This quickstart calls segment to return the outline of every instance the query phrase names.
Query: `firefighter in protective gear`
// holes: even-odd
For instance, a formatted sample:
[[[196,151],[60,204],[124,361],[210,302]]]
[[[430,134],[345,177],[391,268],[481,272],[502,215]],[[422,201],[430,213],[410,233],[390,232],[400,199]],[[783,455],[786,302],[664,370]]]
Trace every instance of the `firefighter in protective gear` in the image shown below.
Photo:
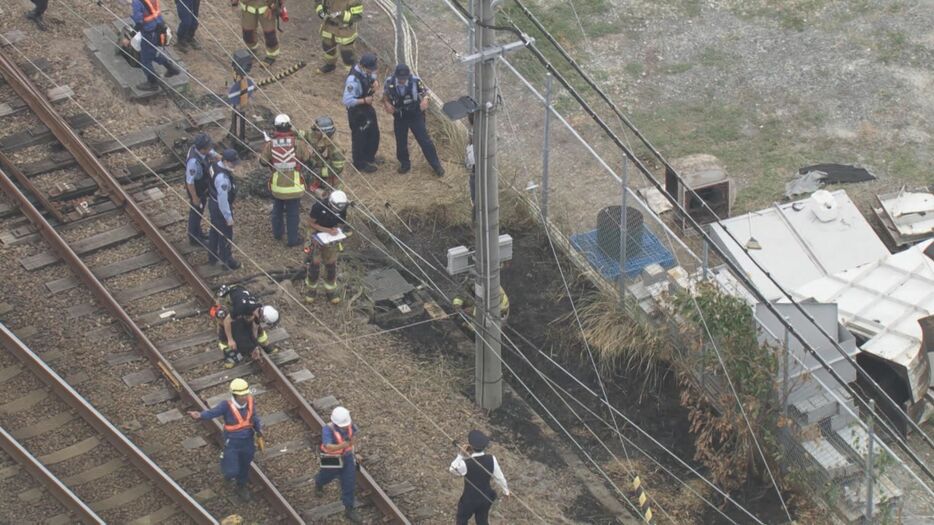
[[[476,306],[472,288],[469,284],[465,289],[465,297],[457,296],[451,301],[457,313],[463,311],[466,315],[473,316],[476,314]],[[505,291],[500,285],[499,289],[500,305],[500,313],[501,323],[505,323],[509,315],[510,301]]]
[[[311,303],[316,299],[321,263],[324,262],[326,274],[323,285],[327,298],[331,304],[339,304],[341,300],[336,284],[338,253],[340,249],[340,241],[327,242],[321,234],[333,236],[342,233],[340,228],[346,226],[346,216],[348,204],[347,195],[342,191],[338,190],[331,193],[326,203],[319,201],[314,204],[310,212],[307,225],[309,239],[304,246],[306,255],[305,262],[306,271],[305,284],[305,302]]]
[[[273,64],[280,54],[280,49],[277,32],[277,24],[278,12],[284,5],[284,0],[239,0],[239,6],[241,13],[241,25],[244,42],[255,55],[259,48],[257,34],[258,27],[262,27],[266,53],[264,60],[267,64]],[[237,5],[237,2],[231,2],[231,5]]]
[[[322,467],[315,477],[315,492],[318,497],[323,496],[323,487],[332,481],[339,478],[341,485],[341,500],[345,507],[345,515],[351,523],[362,523],[360,516],[354,508],[354,499],[356,468],[355,446],[359,446],[356,437],[359,433],[359,429],[352,422],[349,411],[342,406],[338,406],[332,411],[330,423],[322,428],[322,442],[320,446],[320,454],[322,458]],[[324,464],[324,458],[334,459],[339,458],[338,464],[326,468]]]
[[[260,418],[255,411],[254,400],[247,382],[240,377],[230,383],[230,398],[217,404],[214,408],[201,412],[189,410],[188,415],[195,420],[209,420],[219,417],[224,417],[224,431],[225,445],[220,464],[222,473],[229,484],[235,487],[236,494],[242,501],[248,501],[252,498],[247,485],[250,464],[254,458],[257,441],[264,448]]]
[[[363,12],[362,0],[316,0],[316,12],[321,21],[320,31],[324,56],[324,63],[318,70],[323,73],[328,73],[336,69],[337,55],[339,47],[342,61],[348,69],[355,64],[354,46],[357,36],[356,24],[362,18]]]
[[[308,189],[320,200],[327,199],[331,192],[339,189],[340,183],[339,178],[343,171],[345,164],[345,157],[333,141],[336,128],[333,119],[327,116],[317,117],[311,132],[300,131],[299,136],[309,142],[312,148],[312,162],[310,166],[314,173],[313,180]]]
[[[283,233],[283,215],[285,215],[288,247],[299,246],[302,241],[299,235],[300,203],[305,190],[305,182],[302,172],[302,165],[307,166],[312,159],[310,149],[307,143],[299,138],[293,130],[290,118],[285,114],[278,114],[274,121],[275,130],[271,139],[264,144],[260,157],[263,164],[271,167],[273,171],[269,184],[269,188],[273,196],[272,223],[272,231],[275,239],[281,240]]]
[[[258,345],[266,354],[274,354],[279,350],[270,345],[266,328],[276,325],[280,316],[274,307],[262,304],[245,288],[239,285],[231,286],[223,285],[218,291],[216,303],[210,310],[210,314],[217,324],[218,346],[224,356],[224,368],[230,368],[243,361],[248,354],[255,359],[259,358]]]

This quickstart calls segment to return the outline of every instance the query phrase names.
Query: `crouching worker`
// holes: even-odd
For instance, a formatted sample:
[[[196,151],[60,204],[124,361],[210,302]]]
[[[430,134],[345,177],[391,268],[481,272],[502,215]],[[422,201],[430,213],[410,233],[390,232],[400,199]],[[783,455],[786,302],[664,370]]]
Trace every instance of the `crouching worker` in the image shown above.
[[[316,201],[312,207],[307,223],[308,237],[305,247],[306,256],[305,261],[306,272],[305,285],[305,303],[313,303],[317,294],[321,263],[324,262],[326,274],[323,285],[327,298],[331,304],[339,304],[341,300],[337,287],[337,266],[338,252],[342,250],[341,240],[345,238],[346,218],[348,203],[347,195],[341,190],[331,192],[326,202]]]
[[[202,412],[189,411],[188,415],[195,420],[208,420],[220,417],[224,417],[224,431],[225,445],[220,464],[221,471],[227,483],[232,487],[239,498],[244,501],[248,501],[252,498],[247,485],[250,464],[253,460],[256,448],[265,449],[260,420],[254,409],[254,400],[247,382],[238,377],[230,383],[231,398],[221,402],[213,408]]]
[[[278,311],[274,307],[261,304],[245,287],[238,285],[230,286],[222,285],[218,291],[217,303],[211,310],[211,315],[217,323],[218,345],[224,356],[224,368],[231,368],[250,356],[254,359],[259,358],[259,347],[268,354],[276,353],[278,349],[270,345],[267,329],[275,325],[279,319]]]

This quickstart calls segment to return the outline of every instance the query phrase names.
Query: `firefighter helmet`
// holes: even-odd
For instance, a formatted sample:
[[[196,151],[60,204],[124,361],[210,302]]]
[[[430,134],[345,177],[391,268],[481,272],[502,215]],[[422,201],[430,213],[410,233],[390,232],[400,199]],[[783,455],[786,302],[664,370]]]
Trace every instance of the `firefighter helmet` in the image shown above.
[[[338,190],[331,193],[329,197],[329,203],[334,210],[341,212],[345,210],[348,205],[348,201],[346,193],[342,191]]]
[[[274,120],[274,126],[277,131],[289,131],[292,126],[290,117],[288,115],[283,113],[276,116]]]

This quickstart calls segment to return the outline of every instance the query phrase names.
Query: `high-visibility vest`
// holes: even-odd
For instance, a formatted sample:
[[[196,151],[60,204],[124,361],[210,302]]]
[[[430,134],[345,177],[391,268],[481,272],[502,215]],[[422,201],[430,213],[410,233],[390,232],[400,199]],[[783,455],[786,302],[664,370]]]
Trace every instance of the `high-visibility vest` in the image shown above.
[[[339,452],[329,452],[325,449],[325,445],[323,442],[320,446],[320,450],[324,453],[330,455],[342,455],[353,451],[353,446],[348,442]],[[332,430],[337,445],[344,445],[345,442],[342,435],[334,424],[329,424]],[[353,435],[353,427],[352,425],[348,427],[348,440],[352,439]]]
[[[141,0],[144,5],[148,8],[150,14],[143,18],[143,23],[147,23],[153,21],[161,15],[159,0]]]
[[[277,132],[271,139],[271,165],[278,171],[284,173],[290,173],[294,171],[298,165],[296,158],[296,136],[290,132]]]
[[[277,199],[283,200],[300,199],[304,192],[304,180],[302,176],[298,171],[294,171],[290,174],[284,174],[277,171],[273,173],[270,188],[273,197]]]
[[[235,424],[224,424],[224,430],[228,432],[233,432],[246,429],[252,429],[252,424],[254,404],[253,397],[251,396],[247,396],[246,406],[247,410],[246,416],[242,416],[238,408],[233,400],[228,400],[228,406],[236,422]]]

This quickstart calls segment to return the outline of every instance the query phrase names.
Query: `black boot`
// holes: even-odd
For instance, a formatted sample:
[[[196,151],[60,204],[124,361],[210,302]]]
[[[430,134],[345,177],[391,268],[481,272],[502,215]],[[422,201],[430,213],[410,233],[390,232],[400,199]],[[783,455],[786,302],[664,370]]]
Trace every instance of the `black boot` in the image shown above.
[[[359,513],[356,509],[352,508],[345,508],[345,515],[349,521],[353,524],[362,524],[363,522],[361,517]]]
[[[170,62],[166,67],[166,71],[165,78],[170,78],[179,75],[182,71],[174,64]]]
[[[41,13],[39,13],[37,9],[35,9],[28,12],[25,16],[28,19],[34,22],[39,30],[44,31],[48,30],[45,24]]]

